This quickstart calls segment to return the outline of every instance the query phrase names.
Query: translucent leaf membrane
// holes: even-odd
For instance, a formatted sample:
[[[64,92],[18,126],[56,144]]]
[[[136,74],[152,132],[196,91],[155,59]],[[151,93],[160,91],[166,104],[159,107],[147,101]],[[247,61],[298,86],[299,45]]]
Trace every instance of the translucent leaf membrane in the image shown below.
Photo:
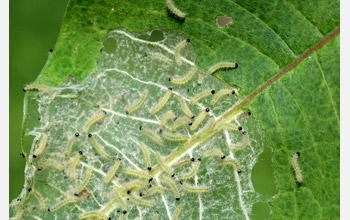
[[[25,219],[77,219],[80,214],[95,211],[116,220],[122,215],[125,207],[121,206],[113,191],[119,193],[127,207],[126,218],[151,219],[155,212],[159,212],[159,219],[171,219],[174,212],[179,205],[183,206],[179,219],[249,219],[253,205],[257,202],[266,202],[270,198],[258,196],[251,183],[251,171],[262,149],[263,135],[256,120],[252,117],[240,117],[247,111],[240,111],[227,117],[223,114],[233,108],[239,101],[238,88],[232,88],[200,68],[190,80],[182,84],[174,84],[168,80],[172,77],[181,78],[194,68],[196,56],[194,49],[190,43],[181,50],[182,65],[178,66],[175,61],[174,52],[176,45],[187,38],[174,31],[162,30],[164,38],[159,41],[144,41],[139,36],[148,36],[151,32],[139,34],[129,33],[124,30],[114,30],[108,36],[107,41],[115,45],[115,50],[107,49],[102,51],[98,71],[79,84],[70,78],[61,88],[53,88],[50,94],[40,91],[28,91],[29,125],[26,129],[26,134],[35,136],[26,171],[26,181],[24,189],[19,198],[11,204],[10,215],[13,219],[19,214]],[[188,120],[194,122],[200,114],[208,109],[207,114],[197,128],[191,130],[188,123],[174,130],[170,129],[176,121],[167,120],[167,125],[161,127],[161,116],[170,111],[179,119],[186,116],[178,100],[184,100],[195,117]],[[194,165],[190,158],[200,162],[199,168],[194,176],[186,180],[186,184],[209,187],[209,192],[195,193],[184,190],[180,183],[181,175],[189,172]],[[205,90],[218,92],[222,89],[235,89],[235,95],[223,95],[212,107],[210,103],[214,95],[210,93],[191,106],[189,100]],[[244,130],[249,136],[249,145],[240,151],[229,150],[228,145],[242,140]],[[48,136],[46,149],[34,159],[33,154],[44,132]],[[112,181],[105,184],[104,180],[109,170],[120,157],[121,162]],[[37,199],[28,192],[29,187],[42,195],[45,206],[52,211],[41,211]],[[215,128],[223,121],[242,126],[242,130],[219,130]],[[181,193],[178,201],[169,184],[161,181],[161,176],[168,176],[175,184],[175,188]],[[203,152],[218,148],[225,155],[224,159],[214,155],[201,159]],[[143,153],[140,148],[141,142],[146,146],[151,159],[152,169],[148,169]],[[151,192],[149,185],[163,187],[164,194],[158,192],[146,198],[139,197]],[[152,111],[169,91],[170,97],[154,115]],[[57,169],[53,166],[42,166],[47,161],[55,161],[64,167],[63,171]],[[163,165],[176,174],[172,177],[164,172],[158,164],[158,160],[163,160]],[[234,166],[220,163],[221,160],[232,160],[240,167],[240,174]],[[72,138],[79,134],[67,156],[67,148]],[[70,166],[77,154],[82,154],[75,168]],[[91,167],[93,171],[91,178],[86,178],[86,174]],[[131,106],[138,106],[131,113],[125,111]],[[156,152],[160,152],[161,158],[156,159]],[[33,120],[38,114],[41,121]],[[69,175],[73,168],[76,175]],[[134,170],[125,174],[124,169]],[[183,164],[176,168],[172,167],[179,163]],[[142,97],[147,89],[147,98]],[[178,142],[173,137],[182,138]],[[141,98],[142,104],[138,107]],[[167,137],[162,133],[166,131]],[[149,200],[145,202],[139,199]]]

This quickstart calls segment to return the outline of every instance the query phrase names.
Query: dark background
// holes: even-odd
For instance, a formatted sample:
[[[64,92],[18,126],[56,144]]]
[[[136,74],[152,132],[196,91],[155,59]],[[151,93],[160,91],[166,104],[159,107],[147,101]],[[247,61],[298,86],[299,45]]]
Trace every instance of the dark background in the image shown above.
[[[24,181],[24,172],[25,160],[19,155],[21,151],[20,140],[23,109],[23,100],[24,94],[22,90],[23,86],[34,81],[39,74],[47,59],[50,49],[53,49],[59,33],[63,18],[64,13],[68,0],[11,0],[9,10],[10,16],[9,31],[10,35],[9,54],[10,58],[9,67],[10,70],[9,75],[10,100],[9,107],[10,114],[9,127],[9,141],[10,145],[9,154],[9,197],[10,201],[18,196],[22,189]],[[27,151],[29,151],[30,146],[27,146]]]

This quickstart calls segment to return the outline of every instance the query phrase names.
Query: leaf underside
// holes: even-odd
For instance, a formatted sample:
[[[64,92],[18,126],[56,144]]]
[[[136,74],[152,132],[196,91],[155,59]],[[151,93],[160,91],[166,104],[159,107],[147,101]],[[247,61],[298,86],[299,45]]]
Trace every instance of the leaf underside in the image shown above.
[[[339,2],[269,1],[228,1],[220,4],[213,1],[187,2],[175,1],[176,5],[188,13],[185,22],[181,24],[166,13],[165,2],[81,2],[71,1],[67,9],[61,34],[54,53],[37,79],[38,83],[52,85],[52,93],[48,94],[44,91],[35,91],[27,93],[26,135],[35,136],[28,159],[25,188],[17,200],[10,205],[10,218],[24,210],[22,219],[75,219],[83,212],[102,210],[115,198],[112,188],[119,188],[124,199],[130,196],[125,193],[125,185],[137,177],[124,174],[123,170],[128,168],[148,171],[138,143],[144,142],[150,151],[152,164],[156,167],[155,152],[159,151],[169,166],[192,157],[198,158],[207,150],[218,148],[226,155],[226,161],[234,157],[243,170],[239,175],[233,166],[221,164],[218,157],[204,158],[195,176],[185,181],[193,185],[208,186],[211,190],[199,194],[183,190],[179,182],[182,175],[191,169],[192,162],[175,169],[174,180],[181,193],[180,201],[175,200],[172,190],[158,179],[158,175],[168,175],[159,169],[154,168],[154,185],[164,186],[165,193],[147,198],[156,204],[151,208],[127,200],[129,220],[135,218],[150,219],[157,210],[160,219],[171,219],[176,207],[183,206],[179,219],[251,219],[253,206],[259,202],[270,203],[270,219],[339,219],[339,36],[335,35],[300,63],[250,99],[244,99],[251,94],[339,26]],[[188,137],[186,141],[169,141],[163,138],[164,145],[158,144],[140,130],[141,126],[159,134],[161,116],[170,110],[179,118],[184,115],[178,99],[189,100],[203,90],[238,89],[239,95],[224,95],[213,107],[210,103],[212,94],[189,106],[196,117],[206,108],[210,108],[210,114],[216,123],[203,131],[202,127],[211,119],[208,115],[193,132],[187,124],[175,131]],[[265,146],[273,150],[273,166],[278,194],[265,196],[255,190],[252,181],[251,172]],[[54,212],[48,212],[47,208],[52,207],[63,199],[76,197],[73,193],[82,182],[89,167],[93,167],[93,175],[86,188],[87,198],[79,195],[79,202],[66,205]],[[238,143],[243,139],[242,131],[218,130],[217,126],[226,121],[232,124],[240,124],[249,136],[249,145],[241,151],[227,149],[230,143]],[[85,123],[101,112],[107,112],[105,117],[92,125],[89,131],[111,159],[102,158],[82,131]],[[207,74],[206,70],[212,65],[223,61],[238,62],[238,69],[217,71],[216,77]],[[297,185],[290,163],[291,157],[296,152],[300,152],[299,165],[303,174],[303,184]],[[175,85],[169,81],[169,77],[185,76],[194,65],[200,68],[188,83]],[[189,37],[192,42],[182,50],[182,66],[177,65],[174,58],[174,51],[177,44]],[[69,177],[69,167],[78,151],[82,151],[83,155],[76,171],[76,186]],[[121,165],[111,183],[103,184],[104,177],[117,158],[121,158]],[[151,110],[165,94],[170,86],[173,90],[170,99],[158,113],[152,115]],[[233,23],[222,30],[215,25],[215,18],[220,15],[233,16]],[[145,89],[149,92],[145,102],[135,111],[127,115],[125,111],[137,101]],[[33,159],[32,154],[38,147],[43,133],[48,135],[47,147],[39,157]],[[74,144],[68,161],[64,154],[68,142],[77,131],[81,134]],[[49,166],[39,171],[42,164],[51,160],[57,161],[64,167],[63,172]],[[105,214],[115,220],[122,215],[120,206],[117,204]],[[232,111],[238,104],[244,102],[243,109],[250,109],[254,116],[241,120],[242,108]],[[46,210],[40,211],[38,200],[28,188],[43,195]],[[145,54],[160,54],[170,60],[166,61]],[[100,52],[103,42],[113,45]],[[204,77],[202,85],[198,86],[198,78],[202,73]],[[139,189],[131,193],[136,195],[146,190]],[[321,22],[317,18],[320,13],[325,17]],[[156,32],[159,37],[154,40],[150,39]]]

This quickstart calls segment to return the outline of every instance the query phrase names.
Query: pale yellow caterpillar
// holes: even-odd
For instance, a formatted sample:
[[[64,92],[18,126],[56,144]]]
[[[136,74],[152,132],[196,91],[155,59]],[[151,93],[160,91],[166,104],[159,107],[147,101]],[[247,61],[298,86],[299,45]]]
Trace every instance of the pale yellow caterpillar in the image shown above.
[[[173,168],[177,168],[189,163],[193,162],[194,160],[194,158],[190,158],[192,159],[188,159],[180,162],[174,165],[173,164]]]
[[[83,134],[86,135],[87,135],[89,130],[91,126],[106,116],[106,112],[102,112],[98,114],[93,117],[86,122],[82,129]]]
[[[194,165],[193,168],[186,173],[181,175],[181,179],[188,179],[193,177],[197,172],[200,166],[201,161],[197,161],[193,163],[195,164]]]
[[[163,130],[162,133],[161,133],[164,138],[171,141],[184,141],[189,139],[189,137],[187,135],[178,133],[173,133],[166,130]]]
[[[182,205],[178,205],[174,212],[171,220],[178,220],[179,217],[181,213],[182,207]]]
[[[76,191],[75,194],[76,196],[86,188],[86,187],[90,181],[93,171],[94,170],[90,167],[89,167],[86,172],[85,175],[85,177],[83,181]]]
[[[195,104],[201,99],[205,97],[210,95],[214,95],[215,94],[215,90],[209,90],[211,89],[207,90],[206,90],[200,93],[199,93],[190,100],[190,105],[194,105]]]
[[[291,161],[293,169],[295,174],[295,178],[297,182],[297,183],[301,184],[303,181],[302,173],[300,168],[298,164],[298,159],[300,155],[299,151],[298,153],[297,151],[293,156]]]
[[[247,132],[245,131],[243,132],[242,133],[243,137],[241,141],[242,142],[237,143],[233,143],[228,146],[230,148],[228,149],[238,150],[242,150],[247,146],[249,145],[249,136]]]
[[[110,218],[104,214],[100,212],[96,211],[91,211],[83,213],[78,216],[78,219],[93,218],[95,218],[93,217],[101,219],[105,220],[109,220]]]
[[[212,128],[212,126],[215,121],[216,120],[212,117],[210,118],[209,119],[205,125],[203,126],[199,132],[199,133],[203,133],[207,131],[208,129]]]
[[[145,101],[148,95],[148,91],[147,89],[143,91],[140,98],[134,103],[125,111],[127,113],[125,114],[130,114],[138,109]]]
[[[60,171],[64,170],[64,167],[58,162],[50,159],[50,160],[45,161],[42,166],[43,170],[44,169],[51,166]]]
[[[175,84],[184,84],[186,83],[194,76],[198,69],[199,68],[195,67],[191,69],[185,76],[177,78],[169,78],[169,81]]]
[[[21,220],[22,218],[22,216],[25,210],[23,207],[18,207],[16,211],[15,219],[17,220]]]
[[[159,152],[156,152],[156,158],[158,163],[163,171],[167,173],[167,174],[171,176],[174,175],[174,174],[170,167],[165,164],[165,162]]]
[[[135,181],[132,181],[126,184],[126,188],[129,190],[130,190],[137,187],[140,188],[148,188],[149,186],[149,185],[143,182],[137,180],[133,180]]]
[[[141,142],[139,145],[144,157],[146,164],[148,170],[151,170],[152,169],[152,165],[150,155],[148,149],[148,148],[145,144]]]
[[[220,98],[225,95],[233,95],[237,92],[235,90],[229,89],[223,89],[221,90],[214,95],[210,103],[212,106],[215,105]]]
[[[232,165],[235,170],[239,173],[241,173],[241,169],[240,166],[237,161],[236,161],[232,159],[226,159],[224,160],[220,160],[220,163],[227,165]]]
[[[245,110],[241,111],[237,118],[238,122],[239,121],[243,120],[251,116],[252,114],[250,110],[248,109],[243,109]]]
[[[178,97],[178,101],[179,100],[182,111],[190,118],[193,118],[194,116],[193,114],[189,108],[186,102],[183,98]]]
[[[82,157],[82,153],[80,150],[73,159],[73,161],[71,163],[69,170],[69,177],[71,181],[72,181],[74,185],[75,184],[76,178],[76,167],[80,161],[81,155]]]
[[[106,160],[110,159],[109,155],[105,152],[103,148],[100,146],[96,140],[92,135],[93,134],[89,134],[88,136],[91,143],[95,149],[100,155],[101,156],[106,159],[108,159]]]
[[[116,186],[114,189],[113,187],[113,192],[118,202],[119,203],[124,215],[127,214],[127,208],[126,204],[122,198],[120,194],[119,190]]]
[[[45,203],[43,198],[41,194],[33,189],[29,192],[38,200],[38,201],[40,209],[42,210],[40,211],[44,211],[45,209]]]
[[[164,188],[162,187],[157,186],[153,186],[150,190],[143,195],[143,197],[148,197],[153,195],[157,193],[162,194],[166,193],[165,192]]]
[[[150,58],[159,60],[167,64],[169,64],[173,62],[167,57],[160,53],[145,53],[146,58],[147,57],[151,57]]]
[[[113,209],[119,204],[117,199],[114,199],[112,200],[106,205],[104,207],[101,211],[103,213],[107,213],[111,211]]]
[[[238,65],[237,63],[227,62],[223,62],[215,64],[209,68],[208,73],[211,74],[212,74],[221,69],[235,69],[239,66]]]
[[[177,188],[175,183],[172,179],[168,177],[163,175],[163,176],[160,177],[161,182],[162,182],[168,185],[172,191],[176,200],[180,200],[180,194],[178,188]]]
[[[174,121],[176,118],[176,117],[172,111],[167,111],[169,112],[164,113],[161,118],[161,126],[162,128],[167,127],[167,121],[170,120]]]
[[[198,75],[198,82],[197,83],[199,86],[202,85],[204,78],[204,73],[203,75],[202,73]]]
[[[194,186],[187,183],[182,180],[181,179],[180,184],[184,190],[191,192],[198,193],[207,192],[209,191],[209,187],[205,186]]]
[[[242,130],[242,127],[234,123],[223,122],[223,123],[218,124],[216,128],[218,130],[225,130],[223,129],[238,131],[238,130]]]
[[[221,159],[225,159],[225,156],[220,149],[213,149],[211,150],[205,151],[201,156],[202,159],[212,156],[217,156],[221,158]]]
[[[164,143],[164,142],[160,136],[158,134],[151,130],[147,128],[145,128],[141,126],[140,125],[139,130],[144,134],[160,145],[163,145]]]
[[[186,14],[180,11],[174,4],[172,0],[167,0],[166,3],[168,10],[181,21],[184,21],[186,17]]]
[[[43,153],[46,148],[47,144],[47,140],[48,138],[47,134],[43,133],[41,134],[41,138],[39,142],[38,147],[34,152],[33,154],[33,158],[35,158],[41,154],[42,153]]]
[[[152,219],[153,220],[158,220],[159,217],[159,213],[157,211],[153,214]]]
[[[63,207],[71,203],[75,203],[79,201],[79,199],[75,198],[69,198],[71,199],[67,199],[60,202],[53,206],[54,207],[48,208],[49,213],[50,212],[54,212]]]
[[[73,146],[76,141],[78,140],[79,134],[77,131],[74,136],[71,138],[70,138],[66,147],[65,154],[65,158],[67,161],[70,157],[70,154]]]
[[[151,112],[153,113],[151,114],[156,114],[157,112],[163,108],[168,101],[172,94],[172,88],[169,88],[168,90],[155,106],[153,108]]]
[[[184,117],[181,117],[174,122],[172,127],[172,131],[174,131],[179,127],[184,126],[182,125],[187,125],[192,121],[186,116],[182,116]]]
[[[210,110],[208,109],[210,108],[206,108],[205,110],[201,112],[194,122],[192,124],[190,127],[191,132],[192,131],[196,129],[199,125],[205,118]]]
[[[140,198],[138,198],[132,195],[129,196],[129,197],[134,203],[145,206],[150,207],[156,206],[155,205],[155,203],[151,201],[142,199]]]
[[[118,219],[119,220],[125,220],[125,215],[121,215]]]
[[[52,92],[51,86],[50,88],[49,86],[35,83],[31,83],[33,84],[26,85],[23,89],[24,92],[29,91],[40,91],[45,92],[49,94],[53,93]]]
[[[110,168],[107,174],[104,179],[104,184],[108,184],[115,176],[115,173],[118,169],[120,165],[121,161],[121,160],[122,159],[118,158],[114,165]]]
[[[150,174],[143,171],[135,170],[126,168],[126,169],[123,170],[124,173],[130,175],[131,175],[143,178],[150,179],[151,177],[151,175]]]
[[[182,62],[181,55],[180,53],[183,48],[190,42],[190,39],[186,39],[177,44],[174,52],[175,59],[176,63],[178,66],[182,66]]]

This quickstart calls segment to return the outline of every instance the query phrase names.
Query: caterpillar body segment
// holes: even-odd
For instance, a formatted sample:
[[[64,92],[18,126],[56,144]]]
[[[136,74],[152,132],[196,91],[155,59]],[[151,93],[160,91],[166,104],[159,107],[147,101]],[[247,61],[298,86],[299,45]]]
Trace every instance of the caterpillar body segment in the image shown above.
[[[204,74],[200,73],[198,76],[198,80],[197,83],[200,87],[202,85],[204,78]]]
[[[147,128],[145,128],[141,126],[139,129],[141,130],[141,132],[150,138],[155,142],[160,145],[163,145],[164,143],[163,139],[155,132]]]
[[[114,199],[112,200],[106,205],[104,207],[101,211],[101,213],[106,213],[110,212],[119,204],[117,199]]]
[[[207,129],[211,129],[213,124],[215,121],[216,120],[212,117],[210,118],[209,118],[206,124],[200,129],[199,133],[203,133],[207,131],[209,130]],[[216,133],[218,132],[213,132]]]
[[[172,90],[170,87],[169,89],[159,101],[153,108],[152,111],[151,109],[152,114],[156,114],[157,112],[163,108],[168,101],[172,94]]]
[[[119,220],[125,220],[125,215],[120,215],[118,219]]]
[[[220,160],[220,164],[221,163],[225,165],[232,165],[235,170],[239,173],[241,173],[241,168],[237,161],[234,160],[230,158],[231,159]]]
[[[48,212],[54,212],[63,207],[69,204],[78,202],[80,200],[76,198],[69,198],[71,199],[67,199],[62,201],[58,203],[52,207],[48,208]]]
[[[243,120],[251,116],[252,114],[250,110],[249,109],[245,109],[241,111],[237,118],[238,122],[239,121]]]
[[[174,173],[169,166],[165,164],[165,162],[159,152],[156,152],[156,158],[158,163],[163,171],[167,173],[168,175],[172,176]]]
[[[89,167],[86,172],[85,175],[83,182],[81,184],[78,188],[75,193],[75,195],[77,195],[83,191],[86,187],[90,181],[93,171],[94,170],[90,167]]]
[[[184,116],[182,117],[181,117],[174,122],[171,130],[174,131],[178,128],[184,125],[188,125],[191,121],[188,117]]]
[[[151,207],[155,206],[155,203],[149,200],[147,200],[135,197],[134,195],[130,195],[129,198],[135,203],[139,205],[148,206],[146,207]]]
[[[192,159],[189,159],[182,161],[174,165],[173,164],[173,168],[177,168],[189,163],[192,163],[193,162]]]
[[[191,39],[186,39],[177,44],[174,52],[175,59],[176,63],[178,66],[182,66],[182,58],[180,53],[183,48],[187,45],[189,44],[190,40]]]
[[[157,186],[153,186],[150,190],[143,195],[144,198],[145,196],[145,198],[153,195],[157,193],[162,194],[166,193],[165,192],[165,189],[163,187]]]
[[[52,160],[48,160],[46,161],[42,164],[42,168],[44,169],[48,167],[53,167],[58,170],[61,171],[65,170],[64,169],[64,168],[59,162]]]
[[[170,128],[167,125],[167,121],[170,120],[174,121],[176,118],[176,117],[172,111],[167,111],[169,112],[164,113],[161,118],[161,127],[164,128]]]
[[[100,212],[96,211],[89,211],[91,212],[86,212],[79,215],[78,218],[79,219],[93,218],[97,218],[105,220],[109,220],[110,218],[104,214]]]
[[[116,186],[114,189],[113,187],[113,192],[118,202],[119,203],[124,215],[127,213],[127,207],[125,202],[122,198],[120,194],[119,190]]]
[[[234,123],[224,122],[221,123],[216,126],[217,130],[233,130],[235,131],[242,130],[242,127]]]
[[[27,85],[23,88],[24,93],[25,92],[28,91],[36,91],[45,92],[49,94],[53,93],[52,92],[52,91],[51,87],[50,87],[46,85],[34,83],[31,84]]]
[[[41,154],[45,151],[47,145],[48,135],[44,133],[42,133],[41,136],[41,138],[39,142],[38,147],[34,152],[33,154],[33,158],[35,158]]]
[[[211,150],[205,151],[201,156],[202,159],[212,156],[216,156],[222,158],[220,159],[225,159],[225,156],[220,149],[213,149]]]
[[[193,118],[194,116],[194,115],[188,106],[186,102],[183,98],[178,97],[178,99],[180,103],[181,108],[183,112],[186,115],[190,118]]]
[[[194,161],[194,165],[191,170],[186,173],[181,175],[181,179],[188,179],[194,177],[197,172],[200,166],[201,161],[200,163],[200,161],[196,161],[195,163]]]
[[[159,216],[159,213],[157,212],[156,211],[153,215],[151,220],[158,220]]]
[[[168,9],[170,13],[177,17],[180,21],[184,21],[186,17],[186,14],[180,11],[174,4],[172,0],[166,0],[166,4]]]
[[[185,76],[177,78],[169,78],[169,81],[175,84],[184,84],[186,83],[194,76],[198,69],[198,67],[195,67],[191,69]]]
[[[208,114],[210,110],[207,108],[206,110],[202,111],[196,119],[192,124],[190,127],[191,132],[192,131],[196,129],[199,125],[205,118]]]
[[[239,66],[238,65],[237,63],[229,62],[223,62],[215,64],[208,69],[208,72],[210,75],[221,69],[235,69]]]
[[[94,138],[92,134],[90,134],[88,135],[90,143],[92,144],[95,149],[99,154],[101,156],[105,159],[107,159],[107,160],[111,158],[109,156],[99,144],[95,138]]]
[[[201,99],[205,97],[211,95],[213,95],[217,92],[214,90],[209,90],[211,89],[207,90],[206,90],[199,93],[190,100],[190,105],[194,105],[195,104]]]
[[[163,176],[160,177],[161,182],[162,182],[169,186],[173,193],[176,200],[180,200],[180,193],[175,183],[172,179],[168,177],[163,175]]]
[[[298,164],[298,160],[300,156],[300,153],[298,152],[296,152],[293,156],[291,161],[293,169],[295,174],[295,178],[297,182],[297,183],[301,184],[303,181],[302,173],[300,168]]]
[[[151,175],[149,173],[142,171],[130,169],[126,168],[125,170],[124,168],[124,173],[127,174],[143,178],[148,179],[152,178],[151,177]]]
[[[209,191],[209,187],[205,186],[194,186],[187,183],[182,180],[181,179],[180,184],[184,190],[191,192],[198,193],[207,192]]]
[[[15,220],[21,220],[22,218],[22,216],[25,210],[23,207],[18,207],[16,211]]]
[[[179,217],[181,213],[182,209],[182,205],[178,205],[174,212],[171,220],[178,220]]]
[[[73,183],[75,186],[76,178],[76,166],[79,164],[82,154],[81,150],[79,153],[77,153],[70,165],[69,170],[69,177],[70,179]]]
[[[84,135],[87,135],[89,130],[92,125],[99,121],[106,116],[106,112],[102,112],[98,114],[88,120],[83,127],[82,131]]]
[[[163,130],[162,132],[162,136],[166,139],[172,141],[185,141],[189,139],[189,137],[187,135],[178,133],[173,133],[166,130]]]
[[[144,157],[146,164],[148,170],[151,170],[152,169],[152,165],[150,155],[148,148],[144,143],[140,143],[139,145]]]
[[[139,188],[148,188],[149,186],[149,185],[143,182],[136,180],[134,181],[132,181],[126,184],[126,189],[131,190],[134,188],[138,187]]]
[[[145,53],[146,58],[147,57],[151,57],[149,58],[159,60],[167,64],[171,64],[172,62],[172,60],[162,54],[157,52],[158,53]]]
[[[242,150],[247,146],[249,145],[249,136],[247,132],[242,132],[243,136],[242,140],[238,143],[233,143],[228,146],[230,148],[228,149],[237,150]]]
[[[148,91],[147,89],[143,91],[140,98],[128,108],[127,109],[125,112],[126,114],[130,114],[135,111],[139,108],[141,107],[141,106],[145,101],[148,95]]]
[[[221,90],[214,95],[210,103],[212,106],[216,104],[219,100],[219,99],[225,95],[235,95],[236,93],[236,91],[231,89],[223,89]]]
[[[45,203],[43,198],[41,194],[33,189],[29,192],[38,200],[39,206],[41,211],[44,211],[45,209]]]
[[[66,161],[69,160],[70,154],[74,144],[78,139],[79,135],[78,131],[73,137],[69,139],[65,152],[65,159]]]
[[[114,178],[115,174],[115,173],[118,169],[120,165],[121,161],[119,158],[118,158],[114,165],[110,168],[107,174],[104,179],[104,184],[107,184]]]

